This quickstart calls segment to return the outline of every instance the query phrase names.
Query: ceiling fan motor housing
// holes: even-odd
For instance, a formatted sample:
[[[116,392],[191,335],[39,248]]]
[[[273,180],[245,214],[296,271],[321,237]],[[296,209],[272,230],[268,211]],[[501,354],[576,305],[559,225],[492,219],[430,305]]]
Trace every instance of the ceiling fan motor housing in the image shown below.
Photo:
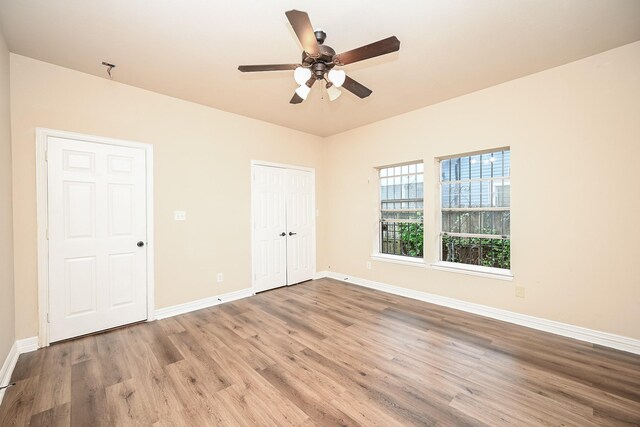
[[[326,72],[333,68],[336,65],[332,62],[335,55],[335,50],[328,46],[324,45],[319,45],[320,54],[321,55],[315,58],[311,56],[306,52],[303,52],[302,57],[302,62],[303,66],[310,68],[317,80],[323,79]]]

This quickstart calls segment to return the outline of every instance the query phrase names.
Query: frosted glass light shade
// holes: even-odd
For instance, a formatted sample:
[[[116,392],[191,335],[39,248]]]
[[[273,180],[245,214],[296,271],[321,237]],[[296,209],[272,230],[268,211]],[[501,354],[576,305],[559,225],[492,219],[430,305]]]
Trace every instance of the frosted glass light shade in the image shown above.
[[[302,67],[297,67],[294,71],[294,78],[296,82],[297,83],[302,86],[303,85],[310,79],[311,75],[312,74],[310,69]]]
[[[334,85],[333,85],[328,88],[327,89],[327,93],[331,102],[335,100],[340,96],[342,92]]]
[[[333,69],[329,71],[328,75],[328,79],[337,87],[341,87],[343,84],[345,80],[346,76],[345,72],[342,70],[337,70]]]
[[[307,97],[311,89],[310,87],[309,87],[305,84],[301,84],[294,92],[304,100],[306,100]]]

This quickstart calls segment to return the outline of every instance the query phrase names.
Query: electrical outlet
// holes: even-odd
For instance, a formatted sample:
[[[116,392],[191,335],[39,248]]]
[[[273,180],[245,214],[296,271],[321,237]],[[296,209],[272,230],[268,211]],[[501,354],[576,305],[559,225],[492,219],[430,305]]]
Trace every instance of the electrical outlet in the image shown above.
[[[370,270],[372,268],[372,264],[371,261],[367,261],[366,264],[366,268]]]
[[[184,211],[174,211],[174,220],[177,221],[185,221],[186,219],[186,212]]]
[[[515,289],[515,296],[519,298],[525,298],[525,288],[521,286],[516,286]]]
[[[223,273],[218,273],[216,278],[218,283],[219,283],[223,282],[224,278]]]

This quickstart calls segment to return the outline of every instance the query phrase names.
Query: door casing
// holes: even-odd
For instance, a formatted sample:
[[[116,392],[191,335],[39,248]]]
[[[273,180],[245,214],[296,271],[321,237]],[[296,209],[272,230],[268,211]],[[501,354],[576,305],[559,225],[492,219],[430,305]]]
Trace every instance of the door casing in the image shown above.
[[[312,270],[315,276],[317,271],[316,264],[316,216],[317,218],[316,203],[315,169],[301,166],[255,160],[251,160],[251,211],[250,218],[251,240],[251,268],[252,266],[251,277],[252,289],[254,293],[258,292],[255,283],[256,279],[255,260],[255,255],[254,222],[253,207],[254,193],[254,182],[253,178],[254,172],[254,166],[266,166],[285,169],[291,169],[305,171],[311,173],[312,189],[312,205],[311,209],[312,213],[312,229],[311,236],[312,240],[311,249],[311,254]]]
[[[146,193],[147,249],[146,253],[147,277],[147,321],[155,320],[154,311],[154,229],[153,220],[154,216],[153,203],[153,145],[129,141],[44,128],[36,128],[36,180],[37,214],[37,253],[38,275],[38,314],[39,318],[38,347],[45,347],[49,345],[49,325],[48,321],[49,299],[49,267],[48,262],[49,256],[48,233],[48,188],[47,181],[48,173],[47,154],[48,140],[51,136],[79,141],[142,149],[145,153],[146,171]]]

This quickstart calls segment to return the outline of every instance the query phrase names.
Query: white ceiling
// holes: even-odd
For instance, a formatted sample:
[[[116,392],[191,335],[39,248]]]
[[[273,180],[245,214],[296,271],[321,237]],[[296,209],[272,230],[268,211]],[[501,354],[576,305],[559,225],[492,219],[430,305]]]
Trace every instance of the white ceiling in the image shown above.
[[[416,1],[326,0],[320,1],[172,0],[0,0],[0,22],[9,48],[12,52],[106,78],[102,60],[116,63],[113,80],[322,136],[330,135],[608,50],[640,39],[640,0],[444,0]],[[239,64],[295,63],[300,61],[301,48],[283,12],[294,8],[308,12],[313,25],[327,32],[326,44],[341,52],[393,35],[402,41],[399,52],[344,67],[350,76],[374,91],[370,97],[362,100],[345,91],[337,101],[330,103],[317,84],[303,105],[290,105],[289,101],[296,86],[291,71],[242,74],[236,70]]]

